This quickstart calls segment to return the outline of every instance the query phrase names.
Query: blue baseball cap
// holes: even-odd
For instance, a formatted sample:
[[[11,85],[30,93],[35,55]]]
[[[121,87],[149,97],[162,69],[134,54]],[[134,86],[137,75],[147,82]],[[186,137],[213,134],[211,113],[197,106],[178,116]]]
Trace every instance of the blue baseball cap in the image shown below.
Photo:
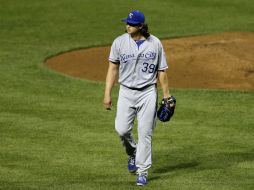
[[[129,13],[127,18],[122,20],[124,22],[134,24],[143,24],[145,21],[145,17],[143,13],[137,10],[135,10]]]

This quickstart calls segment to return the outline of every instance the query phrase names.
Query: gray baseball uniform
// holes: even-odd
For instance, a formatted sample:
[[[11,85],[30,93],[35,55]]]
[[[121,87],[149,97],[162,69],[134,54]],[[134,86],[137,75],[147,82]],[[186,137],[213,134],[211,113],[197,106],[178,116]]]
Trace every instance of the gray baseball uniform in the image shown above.
[[[138,173],[144,173],[150,168],[152,163],[151,156],[151,147],[152,133],[156,120],[157,96],[157,90],[156,86],[158,70],[164,70],[168,68],[163,48],[161,42],[157,37],[150,35],[139,47],[129,34],[125,33],[114,40],[111,49],[109,59],[112,63],[119,64],[119,78],[120,88],[117,106],[117,112],[115,122],[115,127],[126,149],[126,153],[130,156],[136,155],[136,165],[138,168]],[[132,135],[132,130],[135,117],[137,117],[138,123],[138,143],[136,144]]]

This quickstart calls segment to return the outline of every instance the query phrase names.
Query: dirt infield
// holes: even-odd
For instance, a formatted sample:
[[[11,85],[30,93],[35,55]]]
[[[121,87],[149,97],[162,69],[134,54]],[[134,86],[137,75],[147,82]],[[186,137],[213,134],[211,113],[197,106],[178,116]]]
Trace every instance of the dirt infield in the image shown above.
[[[168,74],[170,87],[179,88],[208,88],[231,89],[254,90],[254,33],[221,33],[211,35],[180,38],[178,39],[162,40],[163,45],[167,56],[167,60],[169,64]],[[105,81],[108,64],[108,58],[110,47],[100,47],[96,48],[84,49],[69,52],[47,59],[44,63],[51,69],[76,77],[94,80]]]

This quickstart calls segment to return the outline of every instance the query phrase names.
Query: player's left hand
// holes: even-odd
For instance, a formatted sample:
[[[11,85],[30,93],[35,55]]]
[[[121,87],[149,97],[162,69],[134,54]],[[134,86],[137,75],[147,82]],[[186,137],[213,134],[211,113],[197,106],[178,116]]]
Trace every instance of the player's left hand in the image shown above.
[[[160,104],[160,106],[157,112],[157,116],[160,121],[165,122],[169,121],[174,114],[174,112],[176,105],[176,100],[174,96],[170,96],[169,98],[163,98]]]

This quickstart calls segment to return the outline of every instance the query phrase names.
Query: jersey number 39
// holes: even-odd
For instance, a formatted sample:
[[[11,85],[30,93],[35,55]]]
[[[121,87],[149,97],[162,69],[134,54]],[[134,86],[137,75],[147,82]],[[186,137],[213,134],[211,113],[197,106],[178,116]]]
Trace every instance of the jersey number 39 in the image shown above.
[[[154,73],[155,72],[155,68],[156,68],[154,64],[150,64],[150,66],[148,63],[144,62],[143,65],[143,69],[142,70],[143,72]]]

